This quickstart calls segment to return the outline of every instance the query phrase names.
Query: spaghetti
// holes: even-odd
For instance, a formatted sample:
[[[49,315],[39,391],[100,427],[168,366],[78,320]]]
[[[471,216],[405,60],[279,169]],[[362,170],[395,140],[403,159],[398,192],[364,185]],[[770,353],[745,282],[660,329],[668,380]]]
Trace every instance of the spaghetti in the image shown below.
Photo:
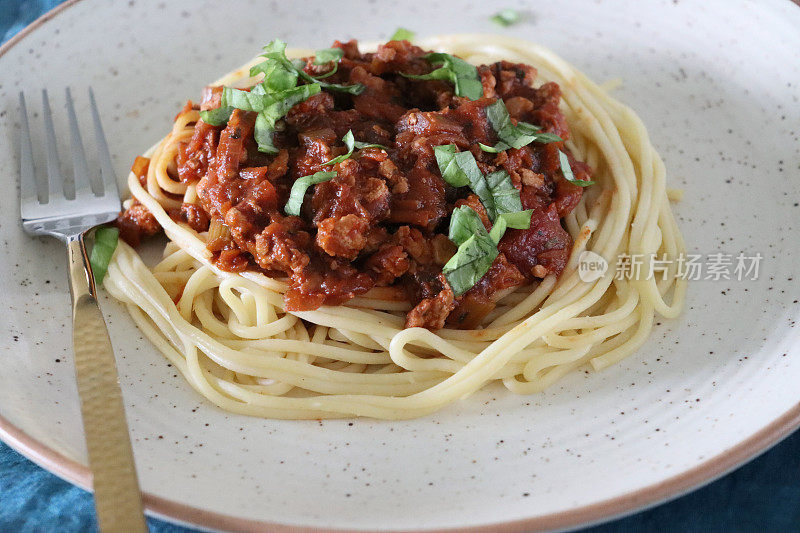
[[[144,186],[133,173],[127,180],[133,197],[155,217],[169,239],[160,262],[150,269],[130,246],[120,242],[103,284],[110,294],[124,304],[140,329],[182,374],[196,391],[227,411],[270,418],[304,419],[364,416],[385,419],[404,419],[427,415],[493,382],[500,382],[513,393],[528,394],[540,391],[583,364],[600,371],[633,353],[647,340],[656,314],[669,318],[679,315],[687,288],[673,267],[655,277],[646,263],[638,279],[619,279],[611,269],[593,282],[582,281],[577,270],[581,252],[592,251],[613,266],[621,254],[676,257],[684,251],[684,243],[669,206],[664,167],[639,117],[580,72],[545,48],[519,40],[497,36],[454,35],[423,40],[420,46],[452,53],[474,64],[506,60],[534,65],[545,80],[557,82],[563,90],[562,110],[572,131],[567,145],[571,153],[594,169],[595,185],[586,189],[578,206],[563,220],[574,244],[564,271],[505,295],[476,329],[431,329],[404,327],[409,304],[378,287],[339,306],[323,306],[311,311],[285,311],[286,282],[252,270],[235,273],[220,270],[211,260],[207,236],[173,220],[167,212],[195,199],[195,186],[171,179],[169,171],[181,144],[190,138],[199,115],[196,110],[179,115],[170,134],[147,154],[151,158]],[[231,85],[246,79],[251,63],[217,81],[216,85]]]

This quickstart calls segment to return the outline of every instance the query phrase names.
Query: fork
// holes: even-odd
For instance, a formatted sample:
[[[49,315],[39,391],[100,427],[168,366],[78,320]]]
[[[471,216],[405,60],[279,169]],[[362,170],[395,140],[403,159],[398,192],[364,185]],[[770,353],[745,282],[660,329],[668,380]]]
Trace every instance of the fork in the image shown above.
[[[93,485],[98,524],[101,531],[147,531],[113,350],[105,323],[96,298],[96,287],[86,248],[86,236],[95,226],[112,221],[117,217],[121,206],[116,182],[94,95],[90,88],[89,94],[101,179],[90,182],[88,165],[71,94],[67,87],[66,99],[73,163],[73,182],[65,180],[60,169],[55,130],[47,90],[42,91],[47,181],[38,188],[34,170],[33,153],[24,94],[19,94],[22,135],[20,141],[20,201],[23,230],[32,235],[46,235],[58,238],[67,245],[73,317],[73,339],[75,368],[90,467],[93,474]]]

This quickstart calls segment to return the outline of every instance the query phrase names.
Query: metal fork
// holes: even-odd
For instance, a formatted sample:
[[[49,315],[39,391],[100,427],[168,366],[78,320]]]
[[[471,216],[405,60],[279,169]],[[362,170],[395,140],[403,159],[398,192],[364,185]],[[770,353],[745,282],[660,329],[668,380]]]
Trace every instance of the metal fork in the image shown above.
[[[71,94],[67,88],[66,101],[70,132],[74,179],[72,183],[65,180],[60,169],[54,125],[46,89],[42,91],[47,177],[47,186],[37,187],[34,170],[33,153],[24,95],[20,92],[20,109],[22,132],[20,143],[20,197],[22,224],[28,234],[53,236],[66,243],[68,250],[70,285],[73,310],[73,339],[75,367],[90,466],[93,473],[94,496],[99,528],[103,531],[147,531],[142,504],[113,351],[104,320],[96,299],[96,287],[86,248],[85,237],[95,226],[115,220],[121,206],[115,177],[94,96],[90,88],[89,92],[101,177],[92,184]]]

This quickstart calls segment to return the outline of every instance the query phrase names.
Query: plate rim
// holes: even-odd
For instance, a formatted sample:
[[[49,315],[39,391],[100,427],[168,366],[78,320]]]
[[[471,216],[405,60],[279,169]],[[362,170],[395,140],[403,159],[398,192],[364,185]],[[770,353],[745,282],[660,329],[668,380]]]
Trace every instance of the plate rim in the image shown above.
[[[800,427],[800,400],[795,405],[756,432],[724,451],[698,465],[673,476],[642,488],[606,500],[564,511],[510,521],[489,523],[473,526],[416,530],[432,533],[458,532],[475,533],[491,531],[503,532],[564,530],[599,523],[649,508],[676,498],[715,480],[773,447]],[[278,532],[313,532],[332,531],[343,533],[365,531],[361,529],[335,529],[293,525],[270,521],[248,519],[195,507],[142,491],[147,514],[205,529],[245,532],[259,532],[265,529]],[[92,476],[88,467],[65,456],[53,448],[34,438],[0,414],[0,440],[39,466],[74,485],[91,492],[92,488]],[[0,57],[37,29],[67,9],[76,5],[83,0],[67,0],[37,18],[0,46]],[[799,7],[800,0],[787,0]]]

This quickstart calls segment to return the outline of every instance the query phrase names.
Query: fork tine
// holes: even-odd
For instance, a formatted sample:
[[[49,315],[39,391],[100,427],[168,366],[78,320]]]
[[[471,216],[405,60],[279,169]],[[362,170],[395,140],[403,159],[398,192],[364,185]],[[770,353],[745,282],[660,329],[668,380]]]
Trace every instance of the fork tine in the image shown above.
[[[75,193],[75,198],[91,195],[93,192],[98,193],[98,187],[93,187],[90,182],[88,166],[82,140],[79,129],[73,101],[69,87],[66,87],[66,103],[68,115],[70,131],[71,149],[73,156],[73,169]]]
[[[38,200],[37,183],[35,177],[33,160],[32,145],[29,126],[25,99],[23,92],[19,92],[19,96],[21,132],[20,143],[20,200],[21,210],[24,211],[26,206]]]
[[[63,196],[63,178],[61,173],[54,128],[52,116],[47,90],[43,88],[42,92],[43,108],[43,115],[45,126],[45,134],[46,140],[45,144],[46,152],[48,180],[47,203],[51,203],[60,196]]]
[[[103,195],[112,195],[116,197],[119,195],[116,178],[113,169],[107,144],[94,95],[93,90],[89,87],[89,93],[95,131],[96,140],[103,184]]]

